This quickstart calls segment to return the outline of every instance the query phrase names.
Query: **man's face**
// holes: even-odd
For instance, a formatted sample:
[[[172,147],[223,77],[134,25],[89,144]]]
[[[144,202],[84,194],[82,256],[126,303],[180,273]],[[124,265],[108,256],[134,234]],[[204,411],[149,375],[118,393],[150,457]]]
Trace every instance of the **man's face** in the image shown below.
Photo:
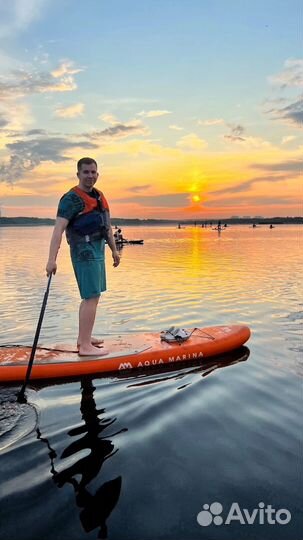
[[[92,190],[92,189],[98,178],[99,174],[96,166],[93,162],[92,164],[82,164],[80,169],[77,174],[79,180],[79,184],[80,188],[87,192]]]

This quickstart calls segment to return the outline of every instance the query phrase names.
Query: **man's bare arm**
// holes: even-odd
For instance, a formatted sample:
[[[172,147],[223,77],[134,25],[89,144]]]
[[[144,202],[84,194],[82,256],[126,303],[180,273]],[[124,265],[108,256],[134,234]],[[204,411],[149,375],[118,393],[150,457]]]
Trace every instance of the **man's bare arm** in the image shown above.
[[[67,219],[61,217],[57,217],[52,236],[50,244],[49,253],[49,258],[46,267],[46,272],[48,277],[51,274],[55,274],[57,270],[57,265],[56,261],[58,252],[59,251],[62,239],[62,236],[69,222]]]
[[[107,241],[110,248],[112,252],[112,256],[114,263],[113,261],[113,266],[116,267],[118,266],[120,262],[120,258],[119,254],[117,250],[115,241],[111,227],[110,227],[107,232],[108,234]]]

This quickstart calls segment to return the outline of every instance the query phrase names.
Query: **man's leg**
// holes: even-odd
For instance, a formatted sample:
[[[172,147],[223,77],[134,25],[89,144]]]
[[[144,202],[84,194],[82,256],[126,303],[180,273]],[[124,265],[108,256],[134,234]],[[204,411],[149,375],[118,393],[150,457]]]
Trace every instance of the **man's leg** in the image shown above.
[[[103,355],[108,354],[108,351],[103,348],[101,349],[92,345],[91,341],[92,339],[92,332],[95,320],[97,307],[99,302],[100,296],[98,296],[91,298],[82,300],[79,310],[79,334],[78,338],[79,348],[79,355]]]

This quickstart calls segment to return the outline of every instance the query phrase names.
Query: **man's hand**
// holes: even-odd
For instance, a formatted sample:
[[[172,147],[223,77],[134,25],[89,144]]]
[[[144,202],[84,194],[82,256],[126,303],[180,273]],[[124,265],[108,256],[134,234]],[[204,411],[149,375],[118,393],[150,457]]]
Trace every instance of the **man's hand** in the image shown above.
[[[48,278],[51,274],[56,274],[57,268],[57,264],[56,262],[48,261],[47,265],[46,266],[46,272]]]
[[[112,253],[112,257],[114,262],[113,261],[113,266],[116,267],[120,264],[120,256],[117,251],[113,251]]]

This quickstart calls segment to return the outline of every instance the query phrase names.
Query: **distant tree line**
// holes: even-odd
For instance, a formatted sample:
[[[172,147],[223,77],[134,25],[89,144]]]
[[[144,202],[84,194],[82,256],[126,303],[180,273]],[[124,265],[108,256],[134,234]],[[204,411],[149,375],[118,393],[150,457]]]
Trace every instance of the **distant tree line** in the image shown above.
[[[112,218],[111,221],[113,226],[145,226],[177,224],[194,226],[209,225],[216,224],[219,220],[222,224],[299,224],[303,224],[303,217],[284,217],[262,218],[242,218],[220,218],[189,220],[142,219],[135,218],[131,219],[123,218]],[[0,217],[0,226],[31,226],[54,225],[55,220],[50,218],[24,217]]]

